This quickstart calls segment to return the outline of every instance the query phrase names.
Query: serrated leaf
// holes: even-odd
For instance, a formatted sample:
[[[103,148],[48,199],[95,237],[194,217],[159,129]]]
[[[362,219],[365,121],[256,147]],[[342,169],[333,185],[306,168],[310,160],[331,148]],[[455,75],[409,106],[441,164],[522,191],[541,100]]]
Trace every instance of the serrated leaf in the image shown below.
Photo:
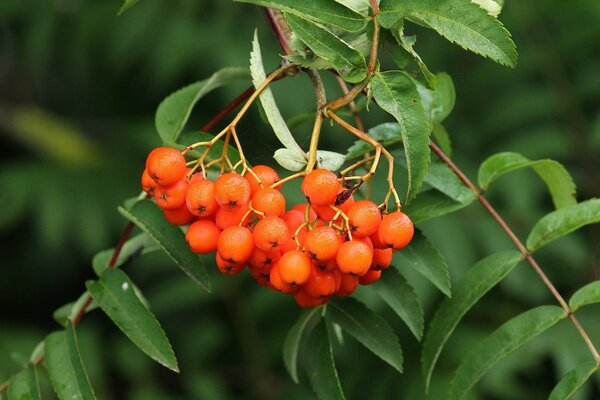
[[[118,12],[117,15],[119,16],[121,15],[129,9],[131,8],[139,2],[139,0],[125,0]]]
[[[295,383],[299,382],[297,370],[297,363],[300,346],[302,339],[310,333],[311,324],[314,323],[315,317],[319,316],[321,309],[319,308],[314,308],[309,310],[305,310],[300,316],[294,325],[290,329],[283,344],[283,360],[287,370]]]
[[[451,297],[451,286],[447,263],[439,251],[434,247],[426,236],[421,231],[417,229],[410,244],[401,251],[395,253],[395,259],[398,265],[403,268],[407,265],[422,275],[448,297]]]
[[[408,36],[404,35],[404,25],[402,20],[392,32],[395,39],[400,48],[404,50],[406,56],[402,57],[411,57],[407,62],[410,62],[410,59],[414,60],[418,66],[429,87],[432,89],[436,87],[436,77],[429,69],[414,48],[416,41],[416,36]],[[403,68],[403,62],[399,62],[399,66]],[[395,51],[393,54],[397,54]]]
[[[160,138],[166,143],[172,143],[177,142],[180,134],[188,120],[194,106],[201,98],[213,90],[220,87],[231,83],[250,80],[250,76],[247,70],[243,68],[238,68],[228,67],[215,72],[212,76],[207,79],[196,82],[178,90],[167,97],[161,102],[156,112],[155,119],[155,125]]]
[[[376,74],[371,82],[371,88],[373,96],[381,108],[395,117],[399,124],[407,162],[408,182],[407,203],[414,199],[419,191],[426,173],[430,159],[429,136],[427,117],[421,103],[420,97],[414,82],[406,73],[399,71],[389,71]]]
[[[454,212],[466,207],[473,202],[471,201],[464,203],[457,202],[446,195],[436,190],[427,190],[427,191],[420,193],[418,198],[412,203],[403,206],[403,211],[408,215],[409,215],[414,224],[416,224]]]
[[[145,233],[140,233],[125,242],[120,252],[114,267],[119,267],[133,258],[159,250],[161,248]],[[114,248],[110,248],[99,252],[93,257],[92,262],[93,269],[97,276],[99,276],[107,269],[108,264],[114,253]]]
[[[97,281],[87,281],[86,286],[100,307],[132,342],[138,346],[143,352],[159,363],[174,371],[179,372],[177,362],[170,343],[158,321],[152,313],[143,303],[135,292],[133,284],[127,275],[120,269],[107,269]]]
[[[337,171],[344,163],[346,159],[345,155],[336,152],[323,150],[318,150],[316,155],[317,159],[317,164],[319,168],[327,169],[333,171]]]
[[[343,390],[340,383],[334,360],[329,329],[321,318],[319,323],[313,330],[309,336],[306,348],[305,357],[306,371],[313,389],[320,400],[344,400],[345,398]]]
[[[548,214],[538,221],[530,233],[527,240],[527,247],[532,253],[543,246],[572,232],[586,225],[592,224],[600,222],[600,199],[591,199],[572,206],[560,209]]]
[[[50,381],[59,399],[64,400],[88,400],[96,398],[80,356],[75,329],[70,323],[65,330],[52,333],[46,338],[45,351],[45,359],[44,364],[47,370]]]
[[[86,304],[90,295],[88,291],[83,292],[76,301],[63,305],[53,312],[53,319],[65,328],[69,323],[74,321],[82,308],[84,304]],[[97,303],[93,301],[86,306],[86,312],[92,311],[98,307]]]
[[[505,174],[518,169],[526,167],[531,167],[545,183],[551,194],[554,204],[557,209],[574,205],[576,204],[576,190],[574,182],[567,170],[559,163],[553,160],[544,159],[531,161],[520,154],[512,152],[503,152],[491,156],[484,161],[479,168],[478,177],[478,181],[480,186],[483,190],[487,190],[491,184]]]
[[[390,268],[383,272],[381,278],[372,285],[377,294],[383,299],[406,324],[415,337],[420,341],[423,333],[423,310],[420,302],[414,290],[400,273],[393,268]]]
[[[470,310],[472,306],[509,273],[522,258],[521,252],[513,251],[507,251],[491,255],[481,260],[466,272],[459,282],[455,283],[451,298],[445,299],[438,307],[426,333],[421,356],[422,366],[426,389],[428,389],[433,371],[444,345],[464,315]]]
[[[177,265],[195,282],[206,290],[210,292],[210,284],[207,272],[198,255],[192,252],[186,241],[183,233],[180,228],[169,223],[158,206],[149,200],[144,200],[137,203],[130,209],[126,209],[122,207],[118,208],[119,212],[126,218],[137,225],[142,231],[146,232]]]
[[[367,132],[371,137],[387,148],[392,145],[401,142],[402,138],[399,123],[384,123],[371,128]],[[351,160],[359,157],[369,152],[374,150],[373,146],[361,140],[357,140],[347,151],[346,160]]]
[[[556,306],[541,306],[525,312],[513,318],[505,323],[476,346],[463,359],[450,385],[447,400],[462,399],[486,372],[500,361],[520,348],[534,338],[544,332],[566,316],[565,310]]]
[[[379,21],[383,27],[390,28],[404,18],[433,29],[450,41],[457,44],[466,49],[491,59],[499,63],[513,68],[517,61],[517,55],[514,43],[511,39],[509,33],[499,21],[488,13],[478,5],[468,0],[382,0],[380,6]]]
[[[431,133],[433,137],[439,146],[442,150],[448,157],[452,157],[452,145],[450,137],[446,129],[442,124],[438,123],[434,123],[432,129]]]
[[[325,318],[340,326],[345,331],[351,335],[368,349],[401,373],[403,369],[402,365],[403,359],[402,350],[397,336],[387,322],[364,305],[353,298],[336,298],[328,303],[327,310]]]
[[[593,361],[589,361],[581,364],[567,373],[554,388],[550,394],[547,400],[565,400],[570,399],[581,386],[599,369],[599,365]]]
[[[336,2],[341,4],[347,7],[360,14],[365,16],[367,15],[370,8],[370,4],[369,0],[335,0]]]
[[[16,375],[10,380],[7,392],[8,400],[37,400],[41,399],[38,381],[34,367],[28,364],[27,368]]]
[[[435,89],[429,89],[419,82],[415,81],[416,86],[422,101],[424,109],[430,123],[431,129],[435,123],[440,123],[450,114],[454,107],[456,98],[455,88],[451,76],[444,72],[435,74],[436,80],[436,84]]]
[[[493,0],[471,0],[471,2],[476,3],[490,15],[496,17],[499,15],[502,8],[500,4]]]
[[[344,80],[351,83],[357,83],[365,79],[367,72],[366,62],[362,53],[352,48],[346,43],[338,37],[329,31],[310,21],[298,15],[291,13],[285,13],[286,19],[290,27],[300,40],[306,44],[312,51],[316,55],[330,63]]]
[[[260,94],[259,99],[267,118],[276,136],[283,145],[289,150],[297,153],[301,156],[304,156],[304,152],[295,140],[278,108],[274,97],[270,88],[267,88]],[[255,87],[259,87],[266,79],[266,75],[263,64],[261,52],[256,30],[255,29],[252,45],[252,51],[250,55],[250,70],[252,77],[252,81]]]
[[[589,283],[578,290],[574,293],[569,301],[569,305],[574,312],[583,306],[596,303],[600,303],[600,280]]]
[[[311,0],[235,0],[239,2],[248,3],[280,10],[286,12],[292,12],[314,21],[324,24],[332,25],[340,29],[351,32],[356,32],[361,30],[367,25],[367,19],[358,13],[340,4],[333,1]]]
[[[286,148],[282,148],[275,151],[273,157],[281,166],[287,170],[295,172],[295,171],[299,171],[304,168],[307,163],[306,158],[294,151],[290,150]]]

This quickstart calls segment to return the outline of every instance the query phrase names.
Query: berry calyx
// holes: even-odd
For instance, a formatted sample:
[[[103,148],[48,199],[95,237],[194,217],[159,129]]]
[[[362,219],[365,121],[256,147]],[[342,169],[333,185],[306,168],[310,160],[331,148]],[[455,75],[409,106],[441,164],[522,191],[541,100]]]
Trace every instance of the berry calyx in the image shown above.
[[[254,244],[252,233],[247,227],[231,226],[221,232],[217,244],[217,251],[223,260],[235,263],[245,263],[251,255],[253,250]]]
[[[277,264],[280,278],[285,283],[295,286],[302,286],[309,278],[311,273],[312,265],[310,258],[306,254],[299,250],[292,250],[283,254]]]
[[[264,251],[269,251],[278,250],[291,238],[286,224],[283,219],[273,216],[269,216],[259,221],[254,228],[253,236],[255,245],[260,249]]]
[[[244,205],[249,202],[251,192],[250,185],[244,177],[236,173],[232,172],[233,173],[227,173],[219,176],[215,182],[214,193],[214,197],[219,206],[224,207],[236,207]]]
[[[324,226],[322,227],[318,227],[308,232],[304,242],[304,249],[311,258],[323,262],[329,260],[335,257],[342,240],[342,239],[336,230],[328,226]]]

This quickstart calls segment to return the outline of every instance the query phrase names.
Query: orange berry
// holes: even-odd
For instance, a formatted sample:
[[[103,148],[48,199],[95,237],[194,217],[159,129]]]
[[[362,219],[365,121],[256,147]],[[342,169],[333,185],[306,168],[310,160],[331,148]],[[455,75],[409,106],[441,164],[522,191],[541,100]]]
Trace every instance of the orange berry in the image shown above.
[[[239,225],[242,219],[248,210],[249,203],[239,207],[231,208],[228,207],[224,208],[218,207],[218,208],[215,214],[215,221],[217,225],[220,229],[224,229],[231,226]],[[250,222],[252,215],[248,214],[244,221],[241,225],[246,226]]]
[[[268,287],[270,288],[272,287],[270,283],[270,276],[271,266],[268,267],[270,268],[257,268],[249,267],[250,273],[253,278],[262,286]]]
[[[361,276],[367,273],[372,263],[373,251],[366,243],[356,240],[352,240],[343,243],[339,248],[336,257],[337,264],[340,271],[345,274],[350,274],[358,276]]]
[[[284,282],[281,278],[280,274],[279,263],[276,263],[271,269],[269,277],[270,283],[274,289],[287,294],[292,294],[296,292],[298,288]]]
[[[143,189],[148,195],[153,196],[155,190],[157,186],[157,184],[150,176],[147,169],[146,168],[143,172],[141,179],[141,184]]]
[[[162,209],[163,213],[168,222],[175,225],[181,225],[179,226],[187,225],[193,221],[195,217],[189,210],[185,204],[183,206],[177,209],[172,210]]]
[[[243,263],[247,261],[251,255],[254,247],[253,236],[251,231],[247,227],[231,226],[222,231],[217,243],[217,250],[222,259],[234,263]]]
[[[326,271],[332,271],[337,270],[337,267],[336,258],[334,257],[326,261],[313,260],[313,264],[320,269]]]
[[[203,254],[211,253],[216,250],[219,237],[221,231],[212,220],[204,219],[200,219],[189,226],[185,236],[185,238],[194,253]]]
[[[381,270],[370,270],[364,275],[359,278],[359,283],[362,285],[367,285],[371,284],[380,279],[382,272]]]
[[[295,233],[290,231],[290,237],[288,241],[283,244],[280,248],[280,250],[282,254],[288,251],[292,250],[296,250],[298,247],[296,240],[295,241],[292,235]],[[306,227],[304,227],[298,232],[297,236],[298,242],[299,242],[301,247],[303,247],[307,233],[308,232]]]
[[[256,225],[253,233],[255,245],[262,250],[267,251],[279,250],[281,246],[285,244],[289,240],[290,236],[288,228],[283,219],[273,216],[269,216],[259,221]]]
[[[334,217],[337,211],[328,205],[313,205],[312,207],[320,219],[324,221],[331,221]],[[339,209],[345,213],[347,213],[349,209],[354,203],[354,198],[351,194],[346,200],[346,201],[336,207],[340,208]],[[338,191],[338,194],[342,192],[347,189],[340,188]],[[342,219],[338,216],[338,220]]]
[[[184,178],[187,170],[185,159],[181,152],[173,148],[165,147],[160,147],[153,150],[148,156],[146,160],[146,166],[149,175],[158,185],[165,187],[172,185]]]
[[[380,270],[387,269],[390,265],[392,261],[393,252],[391,248],[379,249],[375,248],[373,251],[373,258],[370,270]]]
[[[253,196],[261,187],[261,186],[254,175],[258,176],[262,184],[262,188],[267,188],[276,182],[280,180],[278,173],[272,168],[268,166],[264,165],[256,165],[251,169],[254,174],[248,172],[245,177],[249,184],[251,189],[251,195]],[[281,188],[278,185],[276,189]]]
[[[318,299],[311,297],[305,290],[300,290],[293,296],[298,305],[303,308],[311,308],[316,307],[325,303],[330,299],[326,297]]]
[[[218,177],[215,182],[214,195],[216,202],[222,207],[238,207],[248,203],[250,196],[250,186],[247,180],[242,176],[234,172],[226,173]]]
[[[277,263],[280,277],[283,282],[295,286],[302,286],[309,278],[311,273],[312,265],[311,261],[308,255],[299,250],[293,250],[283,254],[278,263]]]
[[[382,241],[380,233],[380,232],[379,228],[374,234],[370,236],[370,238],[374,248],[379,249],[385,249],[389,247]]]
[[[374,246],[372,240],[368,237],[357,237],[353,239],[355,240],[367,244],[372,251],[374,250]]]
[[[400,211],[398,211],[385,215],[382,220],[379,229],[380,236],[383,242],[389,247],[399,250],[405,247],[411,240],[414,234],[414,225],[407,215]]]
[[[267,216],[272,216],[281,217],[285,212],[285,197],[278,190],[271,188],[262,188],[257,191],[252,198],[252,206],[254,209],[263,213]]]
[[[304,222],[304,214],[299,211],[293,209],[286,212],[282,217],[282,218],[288,227],[290,234],[293,234]]]
[[[372,235],[377,232],[381,221],[381,214],[380,210],[375,203],[367,200],[359,200],[352,205],[348,210],[347,215],[350,221],[350,225],[353,235],[363,237],[367,237]]]
[[[278,250],[272,251],[264,251],[257,247],[255,247],[248,261],[248,265],[253,268],[261,269],[268,268],[270,269],[280,258],[281,254]]]
[[[226,260],[224,260],[217,252],[216,257],[216,263],[218,268],[222,273],[227,274],[234,275],[239,273],[245,268],[245,264],[241,263],[237,263]]]
[[[188,183],[192,183],[198,181],[204,180],[205,179],[201,173],[196,172],[196,173],[193,174],[189,180]],[[191,170],[191,168],[188,168],[188,174]]]
[[[154,192],[154,197],[158,205],[163,209],[172,210],[177,209],[185,205],[187,189],[188,185],[185,179],[182,179],[169,187],[157,186]]]
[[[320,298],[332,296],[336,290],[336,279],[334,273],[326,271],[324,271],[313,265],[310,276],[307,282],[304,284],[303,289],[307,294],[314,298],[320,299]]]
[[[335,257],[339,247],[343,240],[334,228],[327,226],[318,227],[308,232],[304,244],[304,248],[305,250],[311,258],[321,261],[326,261]]]
[[[301,203],[294,206],[293,206],[291,210],[293,210],[301,212],[304,218],[304,216],[306,211],[307,205],[306,203]],[[317,218],[317,214],[315,212],[312,207],[311,207],[309,211],[309,220],[313,220]]]
[[[332,171],[321,169],[315,169],[308,174],[304,179],[301,186],[302,191],[309,200],[311,204],[320,205],[332,204],[335,202],[340,184],[336,175]]]
[[[199,217],[208,217],[214,215],[219,207],[214,198],[214,182],[208,179],[193,179],[189,181],[186,197],[186,203],[191,213]],[[198,173],[192,176],[200,176]]]
[[[341,274],[341,278],[340,285],[338,289],[335,293],[336,296],[349,296],[354,292],[357,287],[359,283],[359,279],[357,276],[345,274]]]

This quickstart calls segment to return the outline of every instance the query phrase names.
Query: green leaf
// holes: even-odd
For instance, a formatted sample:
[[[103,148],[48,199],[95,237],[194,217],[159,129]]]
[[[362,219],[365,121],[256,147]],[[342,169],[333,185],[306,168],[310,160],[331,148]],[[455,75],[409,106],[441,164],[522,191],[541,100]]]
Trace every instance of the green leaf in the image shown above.
[[[521,252],[513,251],[507,251],[491,255],[481,260],[465,273],[459,282],[454,286],[452,298],[444,300],[438,308],[430,323],[429,328],[425,336],[422,352],[422,371],[425,378],[425,384],[428,389],[433,371],[443,347],[459,322],[477,301],[506,276],[522,258]]]
[[[448,157],[452,157],[452,146],[450,137],[447,131],[443,125],[439,123],[434,123],[432,129],[431,134],[442,150]]]
[[[133,284],[127,275],[120,269],[107,269],[97,281],[87,281],[86,286],[100,307],[123,332],[135,344],[145,353],[159,363],[174,371],[179,372],[177,362],[170,343],[163,330],[153,314],[142,302],[134,290]]]
[[[306,348],[305,357],[306,371],[313,389],[320,400],[341,400],[345,399],[344,393],[339,380],[333,356],[330,334],[329,330],[322,318],[319,323],[313,330],[309,336]]]
[[[318,150],[316,155],[317,159],[317,167],[327,169],[333,171],[337,171],[344,163],[346,159],[345,155],[336,152],[323,150]]]
[[[469,205],[472,201],[461,203],[453,200],[444,194],[436,190],[427,190],[429,191],[422,192],[415,201],[407,205],[403,206],[403,211],[410,216],[414,224],[416,224],[457,211]]]
[[[215,89],[228,84],[241,81],[248,81],[250,77],[247,69],[241,68],[223,68],[215,73],[209,78],[189,85],[176,91],[163,100],[160,104],[156,112],[155,119],[155,124],[157,131],[163,142],[168,143],[177,142],[179,136],[189,118],[193,108],[198,101],[204,96]]]
[[[289,150],[296,153],[300,156],[304,156],[304,152],[295,140],[279,110],[275,101],[274,97],[270,88],[267,88],[260,94],[259,99],[267,118],[276,136],[285,147]],[[266,79],[266,75],[263,64],[261,52],[256,30],[255,29],[252,45],[252,51],[250,55],[250,70],[252,77],[252,81],[255,87],[259,87]]]
[[[555,387],[549,395],[548,400],[565,400],[570,399],[581,386],[599,369],[599,365],[593,361],[589,361],[581,364],[567,373]]]
[[[65,327],[76,319],[82,308],[89,300],[90,295],[88,291],[84,291],[76,301],[64,305],[55,310],[53,314],[53,319],[61,325]],[[86,312],[92,311],[98,307],[97,302],[93,301],[89,305],[87,303]]]
[[[435,89],[429,89],[419,82],[415,80],[415,83],[423,104],[424,109],[430,122],[431,129],[435,123],[440,123],[450,114],[454,107],[456,98],[455,88],[451,76],[443,72],[435,74],[436,84]]]
[[[284,342],[283,349],[283,360],[287,370],[295,383],[299,382],[297,370],[297,363],[300,346],[302,339],[310,333],[311,323],[312,325],[322,309],[318,307],[309,310],[305,310],[300,316],[296,322],[289,331]]]
[[[402,20],[392,32],[393,35],[396,41],[411,59],[415,61],[419,68],[428,85],[432,89],[436,87],[436,77],[428,68],[414,48],[416,41],[416,36],[408,36],[404,35],[404,25]],[[397,54],[395,51],[391,54]],[[401,65],[404,62],[400,62]]]
[[[147,254],[160,249],[158,245],[145,233],[140,233],[125,242],[120,252],[114,267],[118,267],[129,261],[131,259],[139,255]],[[95,255],[92,261],[92,265],[95,273],[98,277],[106,270],[114,252],[114,248],[101,251]]]
[[[117,15],[119,16],[121,15],[129,9],[131,8],[139,2],[139,0],[125,0],[118,12]]]
[[[328,302],[326,317],[327,319],[337,324],[372,352],[393,367],[399,372],[402,372],[402,365],[403,359],[402,350],[397,336],[387,322],[364,305],[353,298],[337,298]]]
[[[478,177],[479,185],[483,190],[487,190],[492,183],[506,173],[525,167],[532,167],[533,169],[545,183],[551,193],[554,204],[557,209],[574,205],[577,203],[576,198],[576,190],[574,182],[567,170],[559,163],[555,161],[546,159],[532,161],[517,153],[509,152],[503,152],[491,156],[484,161],[479,168]]]
[[[45,351],[45,359],[44,363],[47,370],[50,381],[59,399],[64,400],[88,400],[96,398],[80,356],[75,329],[70,323],[65,330],[52,333],[46,338]]]
[[[202,287],[207,291],[210,291],[210,284],[207,272],[198,255],[191,251],[180,228],[169,223],[158,206],[149,200],[144,200],[137,203],[129,210],[122,207],[118,208],[119,212],[126,218],[134,223],[151,237],[165,252],[191,279]]]
[[[488,13],[478,5],[468,0],[382,0],[380,4],[380,11],[378,19],[383,27],[390,28],[404,18],[433,29],[450,41],[455,43],[466,49],[491,59],[499,63],[513,68],[517,61],[517,55],[514,43],[511,39],[509,33],[499,21]]]
[[[429,136],[427,117],[421,103],[421,100],[414,82],[406,73],[399,71],[389,71],[375,75],[371,83],[371,89],[374,97],[380,107],[395,117],[399,124],[407,162],[408,180],[408,190],[406,202],[408,203],[415,198],[425,177],[430,159]]]
[[[556,306],[541,306],[525,312],[513,318],[505,323],[476,346],[462,361],[450,385],[448,400],[462,399],[486,372],[500,361],[520,348],[534,338],[544,332],[566,316],[565,310]]]
[[[449,298],[451,295],[451,286],[447,263],[439,251],[434,247],[426,236],[421,231],[417,229],[410,244],[401,251],[395,253],[395,261],[403,268],[406,264],[422,275],[440,290],[444,294]]]
[[[495,1],[493,0],[470,0],[475,3],[476,3],[482,8],[486,11],[487,11],[489,15],[496,17],[498,16],[502,8],[502,6]]]
[[[359,82],[365,79],[367,72],[366,62],[363,54],[352,48],[346,43],[329,31],[310,21],[298,15],[291,13],[286,13],[286,19],[290,27],[300,40],[306,44],[315,54],[330,63],[345,81],[353,83]]]
[[[274,160],[287,170],[295,172],[295,171],[299,171],[304,168],[307,163],[306,158],[300,154],[294,151],[290,150],[286,148],[282,148],[275,151],[274,156]]]
[[[559,209],[545,216],[539,220],[530,233],[527,240],[527,247],[532,253],[543,246],[572,232],[586,225],[592,224],[600,222],[600,199],[591,199],[572,206]]]
[[[414,290],[408,283],[404,277],[393,268],[390,268],[383,272],[381,278],[372,285],[373,289],[394,311],[407,325],[415,337],[420,341],[423,333],[423,310],[420,302]]]
[[[8,400],[32,400],[41,399],[39,391],[39,386],[35,370],[32,365],[28,365],[28,367],[13,377],[10,381],[7,393]]]
[[[248,3],[280,10],[286,12],[292,12],[314,21],[325,24],[332,25],[343,30],[351,32],[356,32],[362,30],[367,25],[367,19],[358,13],[342,5],[331,0],[235,0],[239,2]]]
[[[370,10],[370,1],[368,0],[334,0],[338,3],[342,4],[356,12],[366,16],[368,13],[369,8]]]
[[[402,142],[402,137],[399,124],[397,123],[383,123],[368,130],[367,133],[374,139],[387,148],[391,145]],[[374,150],[373,146],[361,140],[357,140],[347,151],[346,160],[351,160],[360,157],[369,152]]]
[[[600,280],[597,280],[586,285],[578,290],[574,293],[569,301],[569,305],[574,312],[583,306],[596,303],[600,303]]]

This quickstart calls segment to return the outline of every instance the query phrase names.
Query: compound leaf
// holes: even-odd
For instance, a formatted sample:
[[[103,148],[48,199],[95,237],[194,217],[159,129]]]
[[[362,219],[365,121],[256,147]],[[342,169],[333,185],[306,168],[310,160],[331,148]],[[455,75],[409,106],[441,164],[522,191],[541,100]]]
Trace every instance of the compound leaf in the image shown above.
[[[583,306],[596,303],[600,303],[600,280],[597,280],[586,285],[578,290],[574,293],[569,301],[569,305],[574,312]]]
[[[299,353],[301,341],[306,335],[310,333],[310,326],[320,312],[320,308],[312,308],[314,309],[304,311],[296,322],[289,331],[284,342],[283,349],[283,359],[285,366],[293,380],[297,383],[299,382],[297,368],[298,353]]]
[[[581,386],[599,369],[599,365],[593,361],[589,361],[581,364],[567,373],[554,388],[550,394],[547,400],[565,400],[570,399]]]
[[[41,399],[38,381],[34,367],[28,364],[27,368],[21,371],[10,380],[7,392],[8,400],[37,400]]]

